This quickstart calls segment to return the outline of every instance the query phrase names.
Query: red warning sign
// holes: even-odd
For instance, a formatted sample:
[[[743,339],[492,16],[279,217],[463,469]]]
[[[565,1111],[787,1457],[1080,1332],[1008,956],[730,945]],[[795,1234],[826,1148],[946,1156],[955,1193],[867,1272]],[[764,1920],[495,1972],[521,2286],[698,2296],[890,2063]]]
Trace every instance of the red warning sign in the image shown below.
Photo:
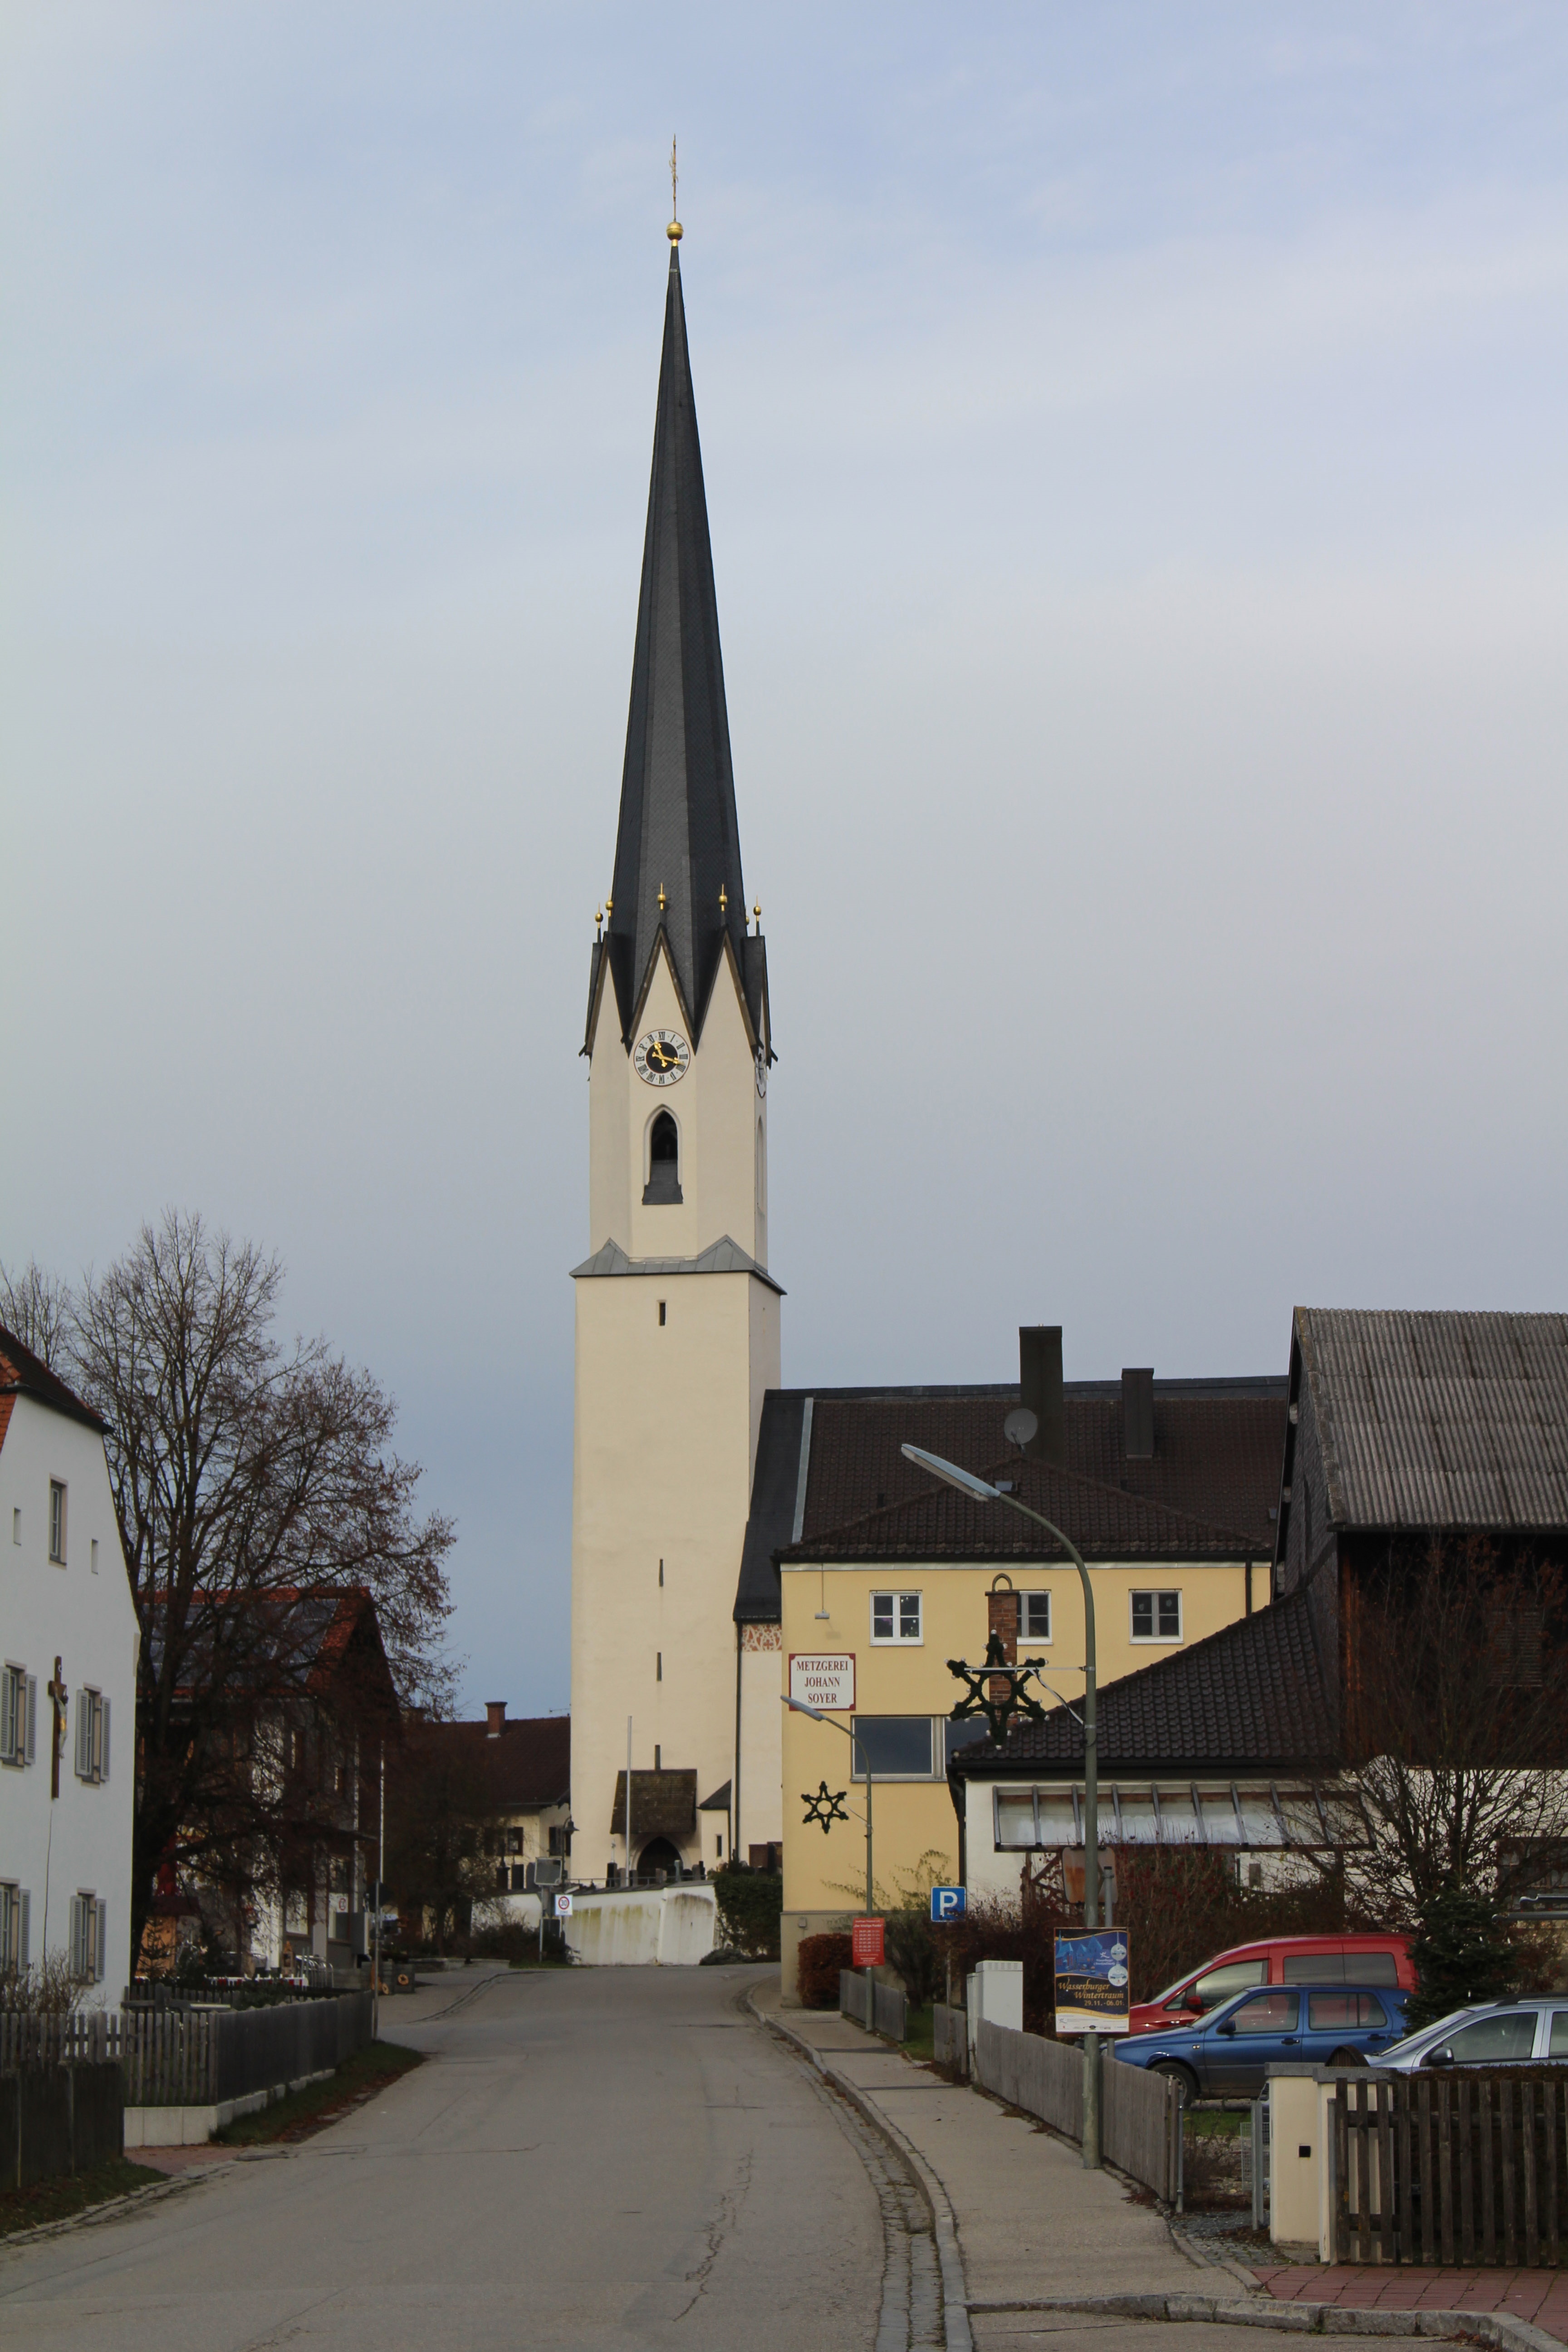
[[[885,1958],[884,1930],[885,1923],[881,1917],[858,1917],[852,1921],[852,1965],[857,1968],[882,1966]]]

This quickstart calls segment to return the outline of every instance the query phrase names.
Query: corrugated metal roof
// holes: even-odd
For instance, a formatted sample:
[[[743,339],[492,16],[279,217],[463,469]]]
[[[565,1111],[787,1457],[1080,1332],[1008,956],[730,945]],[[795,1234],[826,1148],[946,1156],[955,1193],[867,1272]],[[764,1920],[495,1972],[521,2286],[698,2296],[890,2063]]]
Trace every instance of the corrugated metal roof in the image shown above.
[[[1333,1523],[1347,1528],[1568,1529],[1568,1316],[1547,1314],[1335,1310],[1298,1307],[1294,1324],[1322,1448]]]

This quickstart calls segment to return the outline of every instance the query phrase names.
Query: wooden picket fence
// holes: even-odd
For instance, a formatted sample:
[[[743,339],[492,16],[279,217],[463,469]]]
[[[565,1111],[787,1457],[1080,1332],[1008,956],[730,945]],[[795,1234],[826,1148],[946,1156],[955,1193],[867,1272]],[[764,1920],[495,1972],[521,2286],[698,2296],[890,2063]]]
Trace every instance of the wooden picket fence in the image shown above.
[[[206,2106],[333,2069],[371,2038],[372,2001],[368,1991],[241,2011],[227,2007],[81,2011],[64,2017],[41,2017],[0,2010],[0,2073],[69,2063],[117,2061],[121,2068],[127,2106]]]
[[[1341,2262],[1560,2267],[1568,2233],[1568,2082],[1563,2074],[1488,2074],[1378,2075],[1337,2084],[1332,2105],[1334,2253]]]

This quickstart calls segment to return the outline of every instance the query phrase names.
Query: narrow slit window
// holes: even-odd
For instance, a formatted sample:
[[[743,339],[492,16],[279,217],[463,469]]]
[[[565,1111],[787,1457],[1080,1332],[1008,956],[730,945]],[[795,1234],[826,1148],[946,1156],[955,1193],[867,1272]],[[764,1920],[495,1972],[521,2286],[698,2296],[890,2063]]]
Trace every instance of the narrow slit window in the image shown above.
[[[664,1328],[667,1322],[667,1301],[660,1299],[658,1304],[658,1320],[659,1327]]]

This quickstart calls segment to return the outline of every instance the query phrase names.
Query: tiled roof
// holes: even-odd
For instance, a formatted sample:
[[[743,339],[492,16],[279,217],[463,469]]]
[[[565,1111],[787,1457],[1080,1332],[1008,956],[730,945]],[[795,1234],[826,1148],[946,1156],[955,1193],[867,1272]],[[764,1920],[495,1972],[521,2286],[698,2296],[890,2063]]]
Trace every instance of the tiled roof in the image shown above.
[[[1331,1310],[1298,1307],[1295,1333],[1322,1449],[1332,1522],[1341,1527],[1373,1528],[1477,1528],[1527,1530],[1568,1528],[1568,1317],[1553,1314]]]
[[[1215,1525],[1246,1531],[1259,1551],[1272,1549],[1286,1421],[1287,1380],[1280,1378],[1154,1381],[1154,1452],[1152,1460],[1128,1459],[1122,1444],[1121,1382],[1068,1383],[1063,1391],[1068,1470]],[[1013,1386],[816,1392],[804,1537],[809,1538],[861,1514],[913,1496],[928,1482],[899,1452],[906,1441],[971,1468],[1001,1462],[1008,1453],[1002,1423],[1020,1399]]]
[[[631,1834],[634,1846],[640,1839],[660,1835],[676,1837],[690,1835],[696,1825],[697,1778],[695,1770],[683,1769],[651,1770],[637,1769],[633,1771]],[[623,1833],[626,1826],[626,1775],[624,1769],[617,1774],[615,1797],[608,1827],[612,1833]]]
[[[1015,1454],[980,1465],[981,1475],[995,1482],[1010,1481],[1019,1501],[1047,1517],[1068,1535],[1087,1559],[1237,1559],[1258,1555],[1262,1547],[1242,1531],[1218,1528],[1142,1496]],[[780,1557],[786,1561],[877,1559],[962,1560],[1036,1560],[1068,1557],[1054,1538],[1005,1502],[984,1503],[928,1478],[922,1493],[785,1548]]]
[[[498,1811],[528,1810],[566,1802],[570,1783],[571,1717],[505,1719],[497,1737],[489,1738],[488,1722],[429,1722],[420,1727],[417,1743],[423,1751],[456,1750],[483,1768]]]
[[[1149,1666],[1102,1686],[1098,1693],[1098,1762],[1102,1782],[1121,1774],[1332,1767],[1338,1747],[1331,1690],[1314,1645],[1306,1595],[1297,1593]],[[1000,1778],[1048,1771],[1082,1772],[1084,1748],[1082,1727],[1063,1706],[1016,1732],[1000,1748],[986,1741],[958,1750],[952,1769],[957,1777]]]
[[[1017,1384],[769,1391],[765,1397],[734,1615],[740,1622],[778,1622],[779,1598],[774,1555],[798,1538],[810,1543],[858,1518],[926,1495],[930,1478],[900,1452],[906,1441],[970,1467],[998,1464],[1007,1454],[1002,1422],[1021,1399]],[[1154,1381],[1154,1453],[1152,1459],[1127,1458],[1122,1443],[1121,1382],[1068,1383],[1064,1393],[1068,1466],[1081,1477],[1237,1536],[1226,1536],[1224,1556],[1271,1554],[1286,1419],[1286,1380],[1268,1378]],[[804,1437],[807,1475],[803,1495],[798,1486]]]
[[[26,1394],[101,1432],[106,1427],[101,1418],[79,1399],[64,1381],[5,1328],[0,1325],[0,1396]]]

